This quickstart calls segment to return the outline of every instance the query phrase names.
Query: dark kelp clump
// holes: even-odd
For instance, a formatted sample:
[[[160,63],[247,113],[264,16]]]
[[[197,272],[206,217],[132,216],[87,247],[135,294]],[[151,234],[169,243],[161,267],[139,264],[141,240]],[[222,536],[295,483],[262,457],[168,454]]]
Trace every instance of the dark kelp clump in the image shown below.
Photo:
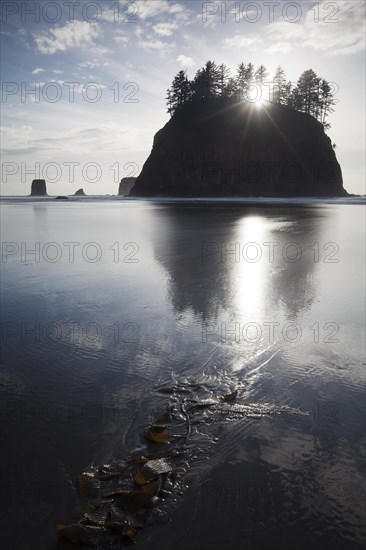
[[[70,525],[57,524],[60,543],[67,541],[65,548],[81,547],[118,549],[135,542],[140,530],[168,518],[168,514],[164,509],[164,504],[183,492],[183,481],[184,475],[197,458],[191,427],[201,423],[209,424],[213,423],[235,421],[246,418],[261,418],[269,415],[286,413],[305,414],[300,411],[286,406],[279,406],[268,404],[250,404],[241,402],[245,395],[245,387],[237,387],[229,393],[220,395],[217,389],[205,384],[185,383],[169,386],[165,385],[155,388],[155,392],[169,397],[165,408],[158,413],[155,420],[147,428],[145,434],[146,447],[143,453],[131,455],[124,461],[116,461],[83,471],[78,477],[78,486],[81,503],[81,517],[77,522]]]

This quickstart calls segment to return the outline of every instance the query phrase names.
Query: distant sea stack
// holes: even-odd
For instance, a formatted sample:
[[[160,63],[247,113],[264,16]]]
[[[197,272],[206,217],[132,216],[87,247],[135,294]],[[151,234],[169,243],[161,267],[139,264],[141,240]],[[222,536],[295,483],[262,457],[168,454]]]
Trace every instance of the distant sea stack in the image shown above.
[[[123,196],[128,195],[135,184],[137,178],[135,177],[124,177],[126,178],[122,178],[119,187],[118,195]]]
[[[238,102],[234,96],[224,102],[219,98],[205,102],[193,101],[177,112],[155,136],[152,150],[129,196],[171,196],[186,197],[209,196],[274,197],[325,196],[348,196],[343,186],[342,173],[329,137],[325,133],[322,124],[310,115],[281,105],[266,102],[258,108],[255,104],[243,101]]]
[[[84,192],[83,188],[81,188],[77,190],[74,194],[74,196],[86,196],[85,192]]]
[[[31,196],[47,196],[46,184],[45,180],[41,179],[36,179],[32,181],[31,188]]]

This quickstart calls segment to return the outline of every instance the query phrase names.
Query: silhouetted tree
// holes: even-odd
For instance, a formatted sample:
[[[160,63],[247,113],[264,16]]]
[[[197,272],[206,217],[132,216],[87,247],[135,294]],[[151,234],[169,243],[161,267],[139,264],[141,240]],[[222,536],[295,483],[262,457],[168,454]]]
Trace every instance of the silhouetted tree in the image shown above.
[[[227,82],[225,90],[227,98],[234,94],[237,90],[236,82],[235,78],[231,77],[230,77]]]
[[[235,78],[235,91],[239,93],[239,96],[241,100],[244,96],[244,92],[246,88],[246,69],[245,64],[242,62],[238,65]]]
[[[307,113],[311,115],[321,122],[325,129],[331,127],[327,120],[327,116],[334,111],[333,107],[335,102],[329,83],[325,80],[318,77],[312,69],[308,69],[301,74],[297,82],[296,86],[292,91],[290,101],[290,106],[295,109]]]
[[[260,65],[257,69],[254,74],[254,79],[256,84],[262,87],[268,78],[269,74],[265,66],[264,65]]]
[[[301,110],[302,100],[297,87],[294,87],[291,91],[290,97],[288,98],[287,105],[295,110]]]
[[[264,96],[263,91],[265,83],[268,82],[269,73],[264,65],[260,65],[257,69],[254,74],[254,81],[257,86],[259,86],[261,93],[261,97],[263,98]],[[265,100],[266,98],[269,102],[270,97],[266,94],[265,93]]]
[[[320,121],[326,129],[331,126],[327,121],[327,117],[329,113],[334,112],[333,106],[336,104],[330,85],[326,80],[322,79],[320,83]]]
[[[254,65],[251,63],[250,63],[246,66],[245,71],[245,78],[247,86],[248,88],[253,81],[254,75]]]
[[[275,74],[273,80],[273,102],[278,104],[282,104],[286,103],[286,95],[287,91],[286,86],[287,85],[286,81],[285,72],[283,68],[279,65],[276,69]]]
[[[221,75],[220,70],[214,61],[208,61],[203,68],[198,70],[192,83],[192,90],[194,95],[204,101],[219,95],[220,91]]]
[[[185,71],[181,70],[177,74],[174,79],[171,86],[167,91],[167,109],[168,113],[172,116],[175,111],[183,107],[191,97],[192,94],[191,89],[191,85],[188,79]]]
[[[250,86],[253,81],[254,73],[254,67],[252,63],[245,65],[242,61],[239,65],[237,69],[235,81],[236,85],[236,91],[239,93],[240,99],[246,98],[247,96],[248,90]]]
[[[297,109],[309,114],[314,110],[314,105],[315,101],[318,96],[319,84],[319,80],[317,76],[313,70],[310,69],[303,72],[300,76],[296,84],[298,99],[297,105]]]
[[[283,98],[284,104],[288,105],[286,106],[291,106],[292,90],[292,85],[291,81],[288,81],[284,86]]]
[[[219,67],[220,78],[219,81],[219,92],[222,97],[226,97],[228,94],[227,90],[228,86],[228,83],[230,75],[230,70],[226,65],[222,64]]]

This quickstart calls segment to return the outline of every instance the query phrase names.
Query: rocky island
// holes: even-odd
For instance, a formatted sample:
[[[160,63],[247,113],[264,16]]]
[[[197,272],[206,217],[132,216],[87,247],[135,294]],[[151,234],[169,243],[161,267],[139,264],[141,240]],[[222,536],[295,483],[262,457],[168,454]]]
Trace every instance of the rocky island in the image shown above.
[[[167,196],[190,197],[211,196],[270,197],[331,196],[336,197],[348,195],[343,186],[342,173],[331,141],[325,132],[326,125],[324,113],[331,111],[331,99],[323,94],[316,104],[306,103],[307,86],[315,79],[311,70],[304,73],[307,82],[298,84],[298,88],[288,93],[286,101],[280,100],[282,92],[273,97],[273,101],[251,101],[235,91],[235,82],[228,82],[225,86],[231,86],[230,93],[223,95],[213,89],[208,93],[215,76],[207,78],[212,70],[212,62],[208,62],[205,68],[198,72],[194,81],[190,83],[181,70],[173,83],[171,97],[175,92],[177,99],[169,109],[172,117],[163,128],[155,134],[152,150],[129,196]],[[317,80],[319,89],[328,90],[326,81]],[[299,102],[300,92],[303,88],[303,103]],[[243,83],[240,92],[246,91]]]
[[[120,182],[119,187],[118,195],[120,196],[124,196],[128,195],[135,184],[137,178],[135,177],[124,177],[126,178],[122,178]]]
[[[77,190],[74,194],[74,196],[86,196],[85,192],[84,192],[83,188],[81,188]]]
[[[32,181],[31,188],[31,192],[30,196],[47,196],[46,183],[44,179],[36,179]]]

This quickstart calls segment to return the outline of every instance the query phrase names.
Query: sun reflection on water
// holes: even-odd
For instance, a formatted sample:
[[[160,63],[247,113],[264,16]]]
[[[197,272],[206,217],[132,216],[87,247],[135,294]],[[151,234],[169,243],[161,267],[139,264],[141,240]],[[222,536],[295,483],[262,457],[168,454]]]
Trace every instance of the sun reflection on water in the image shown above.
[[[251,321],[255,322],[261,317],[264,312],[265,306],[264,300],[266,287],[266,277],[268,269],[268,255],[269,247],[264,245],[269,240],[269,232],[268,221],[260,216],[251,216],[242,218],[238,222],[235,236],[240,248],[240,261],[236,263],[235,276],[234,274],[235,286],[235,308],[237,312],[246,322]]]

